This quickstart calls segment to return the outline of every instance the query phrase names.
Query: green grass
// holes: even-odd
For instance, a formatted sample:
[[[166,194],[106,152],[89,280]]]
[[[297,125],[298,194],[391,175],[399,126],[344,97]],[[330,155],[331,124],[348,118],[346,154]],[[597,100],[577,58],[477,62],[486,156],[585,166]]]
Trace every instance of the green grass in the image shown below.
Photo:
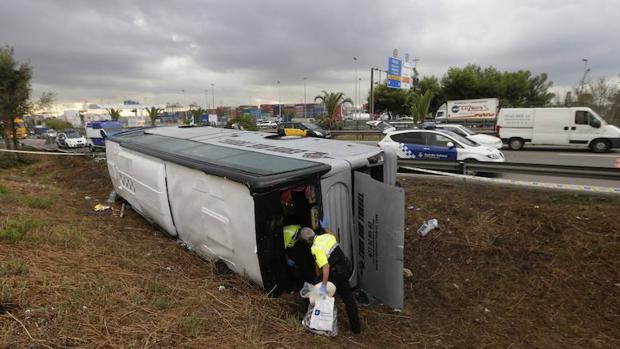
[[[204,325],[204,319],[194,312],[190,314],[183,317],[178,320],[177,324],[180,330],[187,334],[195,337],[199,336],[202,332]]]
[[[30,197],[26,199],[26,204],[27,202],[28,207],[35,209],[47,209],[51,207],[54,203],[55,202],[55,198],[50,196],[40,196],[38,197]]]
[[[17,259],[13,259],[5,262],[0,262],[0,276],[4,277],[12,275],[24,275],[28,273],[29,269],[28,264],[21,260]]]
[[[26,234],[47,224],[47,221],[39,219],[35,219],[31,217],[17,217],[19,218],[9,219],[4,226],[0,230],[0,241],[8,241],[14,243],[23,239]]]
[[[1,184],[0,185],[0,196],[2,196],[8,194],[10,192],[8,188],[5,186]]]

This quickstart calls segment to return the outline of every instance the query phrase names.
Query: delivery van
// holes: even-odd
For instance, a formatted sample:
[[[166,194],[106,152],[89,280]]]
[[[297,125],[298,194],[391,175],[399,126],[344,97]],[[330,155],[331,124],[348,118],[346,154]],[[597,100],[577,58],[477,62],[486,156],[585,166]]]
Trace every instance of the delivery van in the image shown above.
[[[500,110],[496,123],[496,133],[511,150],[520,150],[527,144],[535,145],[558,146],[588,148],[595,152],[605,152],[612,148],[620,148],[620,129],[614,125],[609,125],[591,109],[586,107],[573,107],[569,108],[504,108]]]
[[[106,138],[106,155],[109,172],[115,191],[146,219],[170,235],[182,240],[188,248],[205,258],[222,260],[233,271],[253,281],[271,294],[279,294],[288,282],[287,265],[283,240],[283,225],[296,224],[317,229],[321,219],[326,218],[331,231],[335,234],[343,251],[352,261],[354,271],[350,282],[387,305],[400,309],[403,304],[404,190],[395,185],[397,164],[396,154],[371,146],[341,141],[304,137],[278,137],[274,134],[205,127],[160,127],[119,132]]]

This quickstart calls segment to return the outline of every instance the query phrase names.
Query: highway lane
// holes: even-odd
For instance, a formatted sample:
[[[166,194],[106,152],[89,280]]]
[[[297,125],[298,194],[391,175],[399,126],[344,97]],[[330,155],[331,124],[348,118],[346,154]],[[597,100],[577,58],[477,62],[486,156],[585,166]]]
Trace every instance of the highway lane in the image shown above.
[[[620,158],[620,150],[615,149],[607,153],[594,153],[588,150],[581,149],[549,148],[528,148],[518,151],[514,151],[506,149],[501,149],[506,157],[507,162],[542,164],[601,167],[614,167],[616,160]]]
[[[615,167],[616,160],[620,158],[620,149],[615,149],[607,153],[594,153],[589,150],[583,149],[551,148],[547,147],[529,147],[522,150],[514,151],[504,148],[502,151],[506,157],[506,162],[559,165],[578,166],[605,167]],[[357,141],[355,142],[374,146],[378,143],[374,141]]]

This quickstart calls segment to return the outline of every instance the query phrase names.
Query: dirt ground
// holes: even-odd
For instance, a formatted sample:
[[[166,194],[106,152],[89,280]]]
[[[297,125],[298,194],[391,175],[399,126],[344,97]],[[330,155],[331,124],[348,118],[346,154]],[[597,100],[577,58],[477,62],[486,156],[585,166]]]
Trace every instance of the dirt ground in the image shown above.
[[[93,212],[94,204],[105,201],[111,189],[105,165],[86,158],[40,158],[32,164],[0,171],[0,347],[101,347],[110,348],[141,347],[272,347],[277,348],[324,347],[551,348],[620,348],[620,202],[617,198],[477,185],[408,177],[401,180],[407,191],[405,265],[413,274],[405,280],[406,306],[400,314],[377,304],[359,309],[364,333],[352,335],[340,301],[340,335],[332,339],[307,333],[299,324],[303,314],[300,300],[291,295],[271,299],[260,289],[215,263],[202,260],[150,226],[131,209],[121,220],[117,204],[112,214]],[[437,218],[441,227],[422,238],[416,234],[417,226],[429,218]]]

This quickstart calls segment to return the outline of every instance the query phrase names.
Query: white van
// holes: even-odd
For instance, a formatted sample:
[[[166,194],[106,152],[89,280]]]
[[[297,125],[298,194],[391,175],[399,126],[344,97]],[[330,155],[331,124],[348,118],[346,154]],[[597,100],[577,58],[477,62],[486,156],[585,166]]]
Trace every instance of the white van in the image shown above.
[[[404,190],[395,185],[397,164],[396,154],[382,151],[376,147],[347,142],[315,138],[279,137],[273,134],[204,127],[183,128],[173,127],[160,127],[116,133],[106,140],[107,163],[114,190],[145,218],[169,234],[182,240],[191,249],[203,257],[221,259],[233,271],[253,281],[272,294],[279,294],[287,282],[287,266],[283,240],[283,225],[296,224],[318,228],[320,218],[327,218],[330,230],[336,235],[343,251],[352,261],[354,272],[350,281],[385,304],[398,309],[403,307]]]
[[[574,107],[570,108],[505,108],[500,110],[496,123],[496,134],[513,150],[523,149],[524,144],[558,146],[568,146],[585,148],[589,147],[593,152],[605,152],[612,148],[620,148],[620,129],[614,125],[609,125],[591,109],[586,107]]]

